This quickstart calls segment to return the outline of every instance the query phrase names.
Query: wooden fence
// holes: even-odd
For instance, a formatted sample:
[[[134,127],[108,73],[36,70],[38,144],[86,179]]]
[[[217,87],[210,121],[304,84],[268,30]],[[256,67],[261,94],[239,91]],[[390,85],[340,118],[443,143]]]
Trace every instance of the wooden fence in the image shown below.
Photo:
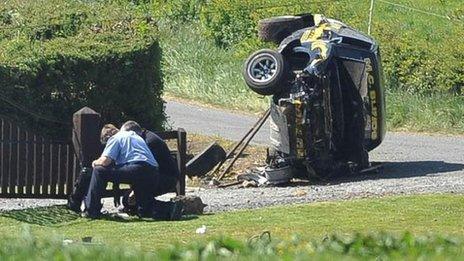
[[[77,159],[74,153],[73,147],[71,142],[66,142],[52,141],[34,133],[24,128],[5,118],[0,117],[0,197],[35,198],[66,198],[71,191],[79,169]]]
[[[100,123],[100,115],[91,109],[86,107],[73,114],[73,141],[54,141],[36,134],[0,115],[0,198],[43,198],[66,199],[72,191],[74,183],[79,174],[81,165],[90,167],[92,162],[101,152],[101,145],[99,141]],[[177,194],[185,194],[186,137],[184,129],[169,131],[156,133],[165,140],[176,140],[178,146],[172,152],[176,157],[181,176],[176,189]]]

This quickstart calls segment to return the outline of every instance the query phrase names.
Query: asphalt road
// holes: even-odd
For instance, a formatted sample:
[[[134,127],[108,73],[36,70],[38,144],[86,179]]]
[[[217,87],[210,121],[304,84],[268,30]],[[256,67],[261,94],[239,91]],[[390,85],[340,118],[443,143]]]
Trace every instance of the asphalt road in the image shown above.
[[[194,193],[200,195],[209,206],[208,211],[220,211],[283,204],[308,202],[326,200],[333,200],[403,194],[454,193],[464,193],[464,136],[429,136],[420,134],[398,133],[389,132],[381,146],[370,153],[371,161],[381,162],[384,166],[382,171],[377,174],[349,177],[333,181],[328,184],[294,184],[288,187],[236,189],[211,189],[198,191]],[[217,135],[234,140],[239,140],[257,120],[257,117],[208,108],[168,101],[166,109],[169,120],[173,127],[183,127],[189,133],[199,133],[209,135]],[[254,142],[260,144],[268,144],[269,128],[267,123],[257,135]]]
[[[234,113],[226,111],[193,105],[186,104],[173,101],[168,101],[166,105],[166,113],[168,117],[168,124],[174,128],[182,127],[189,133],[195,133],[207,135],[217,135],[232,140],[240,140],[253,126],[257,122],[259,118],[248,115]],[[269,122],[268,120],[257,134],[253,140],[254,143],[267,145],[269,138]]]

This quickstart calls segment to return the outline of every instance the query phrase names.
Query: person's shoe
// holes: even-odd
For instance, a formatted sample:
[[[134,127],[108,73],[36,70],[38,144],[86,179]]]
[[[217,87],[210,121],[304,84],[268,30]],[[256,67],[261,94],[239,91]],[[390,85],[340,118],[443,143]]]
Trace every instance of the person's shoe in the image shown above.
[[[67,205],[68,209],[69,209],[74,212],[79,213],[81,213],[81,202],[76,202],[76,201],[71,198],[73,197],[69,197],[68,200]]]
[[[81,217],[83,218],[92,219],[99,219],[101,215],[102,214],[92,214],[87,211],[85,211],[81,213]]]

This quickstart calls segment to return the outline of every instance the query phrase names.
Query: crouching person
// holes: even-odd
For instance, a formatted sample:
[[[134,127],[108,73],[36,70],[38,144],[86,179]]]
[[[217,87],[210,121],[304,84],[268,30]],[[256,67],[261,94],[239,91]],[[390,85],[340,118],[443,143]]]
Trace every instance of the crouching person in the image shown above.
[[[108,182],[131,184],[137,199],[137,212],[140,217],[154,217],[154,190],[158,173],[158,164],[145,142],[138,134],[133,131],[129,131],[121,130],[109,138],[101,157],[96,160],[92,163],[93,170],[87,195],[85,199],[85,208],[84,216],[91,218],[98,218],[101,214],[101,199],[106,188]],[[106,133],[115,133],[115,127],[111,125],[106,125],[102,131],[102,136],[111,136]],[[171,212],[170,219],[176,219],[180,218],[182,209]]]
[[[120,128],[127,131],[133,131],[141,136],[145,141],[148,147],[154,156],[157,161],[159,165],[159,174],[154,192],[156,197],[167,193],[175,191],[178,182],[180,178],[180,174],[177,165],[177,163],[172,156],[168,146],[165,141],[153,132],[142,128],[137,122],[133,121],[128,121]]]

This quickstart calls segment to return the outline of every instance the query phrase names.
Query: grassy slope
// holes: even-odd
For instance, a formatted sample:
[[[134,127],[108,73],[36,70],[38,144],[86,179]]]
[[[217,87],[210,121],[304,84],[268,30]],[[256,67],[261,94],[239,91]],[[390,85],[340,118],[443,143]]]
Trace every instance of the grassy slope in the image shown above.
[[[387,122],[389,130],[406,131],[413,131],[429,133],[456,134],[464,134],[464,96],[455,96],[443,94],[438,94],[429,96],[417,95],[395,91],[387,91]]]
[[[165,70],[165,86],[167,94],[174,97],[186,98],[226,108],[252,112],[263,111],[268,105],[268,99],[260,97],[249,90],[244,83],[241,75],[242,65],[247,54],[243,53],[243,44],[227,50],[216,47],[212,41],[203,35],[196,24],[176,27],[172,30],[165,30],[163,39]],[[390,130],[422,131],[460,134],[464,133],[464,96],[454,96],[446,94],[431,96],[417,95],[397,87],[389,90],[387,98],[387,122]],[[444,19],[413,12],[378,2],[375,11],[373,23],[373,37],[385,33],[383,29],[398,26],[396,37],[417,38],[418,41],[435,45],[437,49],[449,53],[456,47],[437,35],[458,34],[463,32],[462,26]],[[347,9],[336,17],[363,31],[367,30],[368,1],[363,1],[353,5],[346,5]],[[447,14],[459,6],[459,1],[445,2],[426,0],[422,0],[420,5],[413,1],[398,1],[403,4],[420,7],[431,12]],[[338,9],[329,4],[325,8],[317,7],[318,11],[331,13]],[[400,75],[397,77],[416,77],[413,75]],[[315,7],[310,7],[302,11],[312,11]],[[437,63],[437,69],[441,69],[441,64]],[[388,55],[384,56],[384,60],[389,59]],[[380,45],[386,45],[391,44],[387,42]]]
[[[247,111],[264,111],[268,104],[267,99],[252,93],[244,83],[241,76],[242,60],[236,57],[233,50],[226,50],[219,48],[214,45],[213,41],[203,36],[197,26],[193,25],[182,27],[176,27],[176,31],[163,31],[162,41],[161,42],[163,50],[165,85],[165,90],[167,94],[175,97],[186,98],[226,108]]]
[[[175,242],[186,243],[195,241],[201,242],[219,235],[225,235],[239,239],[244,239],[260,233],[265,230],[269,230],[273,236],[284,239],[291,239],[292,235],[298,234],[307,239],[320,239],[325,235],[334,233],[349,234],[356,232],[363,233],[385,231],[397,234],[409,231],[415,234],[425,235],[429,233],[456,236],[464,239],[464,224],[462,220],[462,214],[464,210],[464,197],[460,195],[426,195],[422,196],[392,197],[380,199],[369,199],[350,201],[318,203],[267,208],[253,211],[241,211],[200,216],[196,219],[186,220],[178,222],[159,222],[136,220],[128,222],[119,222],[108,220],[89,221],[75,217],[62,210],[29,211],[9,212],[6,217],[0,217],[0,235],[15,235],[25,223],[24,221],[29,220],[31,231],[42,237],[48,238],[52,235],[61,235],[66,238],[77,239],[87,236],[92,236],[96,241],[106,243],[120,243],[127,240],[131,245],[140,246],[146,249],[152,249]],[[208,229],[206,236],[195,234],[195,230],[202,225],[206,225]],[[43,221],[48,219],[48,223]]]

